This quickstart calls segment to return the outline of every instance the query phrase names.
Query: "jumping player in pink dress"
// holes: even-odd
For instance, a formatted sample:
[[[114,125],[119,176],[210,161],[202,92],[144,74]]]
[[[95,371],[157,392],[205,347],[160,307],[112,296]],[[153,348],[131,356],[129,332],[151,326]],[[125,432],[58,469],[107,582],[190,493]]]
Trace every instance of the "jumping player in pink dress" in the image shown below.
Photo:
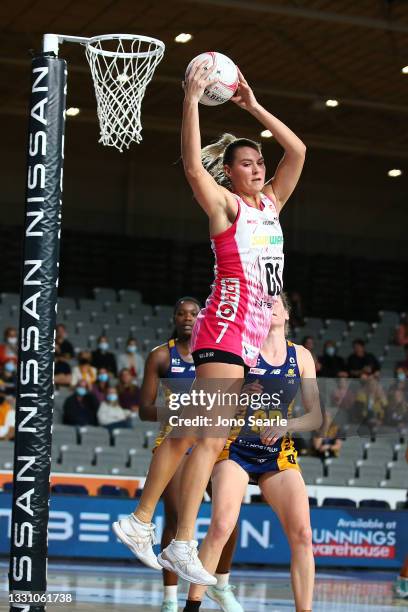
[[[239,87],[232,101],[260,122],[284,149],[284,154],[271,181],[265,184],[265,165],[259,144],[247,139],[237,139],[227,133],[220,141],[201,150],[198,102],[206,86],[213,82],[205,61],[194,64],[186,79],[182,132],[182,155],[185,173],[197,201],[209,218],[209,228],[215,259],[215,279],[206,306],[199,315],[193,331],[192,349],[196,372],[196,386],[218,381],[218,390],[227,393],[239,393],[244,377],[245,369],[255,365],[262,345],[270,327],[274,300],[281,292],[283,280],[283,238],[279,220],[279,213],[293,191],[300,177],[305,157],[305,145],[291,130],[259,104],[243,75],[239,72]],[[228,431],[225,437],[168,436],[154,454],[139,505],[133,514],[114,524],[115,532],[140,560],[151,567],[168,569],[194,584],[215,585],[217,581],[202,565],[197,553],[197,543],[194,538],[195,523],[201,502],[215,462],[228,436]],[[176,537],[156,560],[152,547],[154,539],[153,513],[163,491],[185,455],[186,450],[194,446],[184,468]]]

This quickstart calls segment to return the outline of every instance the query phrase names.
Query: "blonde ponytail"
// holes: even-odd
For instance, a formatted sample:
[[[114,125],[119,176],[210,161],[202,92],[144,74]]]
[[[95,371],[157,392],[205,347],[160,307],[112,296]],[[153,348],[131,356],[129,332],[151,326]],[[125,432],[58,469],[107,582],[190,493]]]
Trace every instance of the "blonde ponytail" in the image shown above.
[[[238,139],[233,135],[225,132],[220,139],[216,142],[206,146],[201,151],[201,159],[204,167],[213,177],[218,184],[231,190],[231,182],[224,172],[224,154],[227,146]]]

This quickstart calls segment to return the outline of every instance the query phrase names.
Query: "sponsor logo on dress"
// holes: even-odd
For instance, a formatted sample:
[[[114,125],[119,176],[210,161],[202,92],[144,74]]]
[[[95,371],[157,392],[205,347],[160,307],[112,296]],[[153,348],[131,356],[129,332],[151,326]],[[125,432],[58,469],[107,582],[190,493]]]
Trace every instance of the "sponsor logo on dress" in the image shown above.
[[[260,375],[265,375],[266,373],[266,369],[255,367],[251,368],[250,367],[249,374]]]
[[[266,235],[262,235],[260,236],[251,236],[251,246],[264,246],[273,245],[275,246],[283,244],[283,235],[272,235],[274,236]]]
[[[231,321],[234,321],[237,313],[240,296],[240,282],[238,278],[226,278],[221,280],[221,295],[216,314],[217,317]]]
[[[274,368],[276,369],[272,369],[270,373],[271,374],[275,375],[279,375],[281,373],[281,369],[277,368],[278,369]]]
[[[180,358],[173,357],[172,360],[172,365],[180,365]]]
[[[185,367],[177,366],[172,366],[171,368],[171,372],[176,373],[181,373],[185,371]]]
[[[295,364],[295,359],[294,357],[290,357],[289,360],[289,361],[291,364]]]

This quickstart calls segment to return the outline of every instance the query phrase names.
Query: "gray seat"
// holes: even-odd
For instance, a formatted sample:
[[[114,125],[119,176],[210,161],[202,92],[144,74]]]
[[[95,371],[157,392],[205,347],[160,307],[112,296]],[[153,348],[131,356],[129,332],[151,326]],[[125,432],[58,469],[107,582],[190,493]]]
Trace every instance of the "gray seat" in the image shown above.
[[[355,477],[355,467],[352,463],[348,463],[340,464],[333,463],[327,466],[328,473],[328,477],[342,481],[351,479]]]
[[[129,467],[120,467],[119,466],[111,468],[110,473],[114,475],[127,476],[133,478],[137,477],[135,476],[140,476],[140,474],[136,474],[134,469]]]
[[[315,484],[316,480],[323,477],[323,470],[321,464],[320,469],[316,466],[306,465],[301,465],[301,472],[304,480],[306,484]]]
[[[73,464],[77,465],[82,464],[92,464],[94,456],[94,448],[86,448],[80,445],[62,445],[61,448],[61,463],[65,465],[68,464]]]
[[[408,489],[408,470],[406,467],[405,470],[400,469],[391,471],[391,476],[389,480],[384,481],[383,486],[390,488],[395,488]]]
[[[75,298],[69,297],[58,297],[58,312],[61,312],[67,310],[72,310],[70,311],[76,310],[77,307]]]
[[[113,467],[116,466],[127,466],[129,454],[126,448],[118,447],[101,447],[95,447],[96,465],[101,465]]]
[[[142,299],[142,295],[140,291],[129,289],[122,289],[118,291],[119,297],[119,298],[121,302],[126,302],[130,304],[137,304],[141,303]]]
[[[365,462],[363,465],[359,466],[358,471],[358,477],[360,481],[367,481],[369,480],[378,484],[381,480],[385,479],[386,475],[386,466],[368,465]]]
[[[81,445],[93,448],[97,446],[105,447],[106,446],[110,446],[110,438],[109,431],[102,427],[86,426],[79,429]]]
[[[316,484],[322,485],[333,486],[345,486],[349,483],[347,478],[343,478],[339,476],[327,476],[320,478],[316,479]]]
[[[122,446],[126,448],[141,448],[145,446],[146,442],[146,429],[142,427],[138,427],[130,430],[128,429],[113,429],[112,435],[114,447],[118,447]]]
[[[149,469],[151,461],[151,453],[147,454],[136,454],[130,457],[130,467],[134,472],[136,476],[145,476]]]
[[[112,302],[116,302],[117,298],[116,290],[112,288],[99,287],[95,287],[93,290],[93,294],[96,301],[100,302],[104,302],[108,301]]]
[[[77,431],[74,426],[59,424],[54,424],[53,429],[52,436],[53,444],[57,445],[68,444],[77,444]]]
[[[371,443],[365,448],[367,462],[373,460],[376,464],[382,463],[386,463],[392,461],[395,455],[394,449],[392,445],[384,445],[376,443],[372,444]]]

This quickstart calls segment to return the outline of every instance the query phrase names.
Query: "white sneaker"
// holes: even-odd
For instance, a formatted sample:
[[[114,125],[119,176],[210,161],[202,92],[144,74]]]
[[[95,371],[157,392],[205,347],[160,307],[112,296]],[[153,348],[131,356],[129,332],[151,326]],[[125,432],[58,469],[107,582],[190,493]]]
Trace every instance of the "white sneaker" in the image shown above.
[[[155,528],[154,524],[150,523],[143,524],[135,518],[134,513],[112,524],[113,530],[122,543],[126,545],[135,555],[142,562],[149,567],[161,571],[161,567],[158,562],[152,547],[156,542],[155,535]]]
[[[163,601],[160,612],[178,612],[178,603],[173,601]]]
[[[245,612],[235,597],[234,593],[235,587],[230,585],[225,586],[220,588],[216,586],[208,588],[206,593],[210,599],[218,603],[220,607],[223,612]]]
[[[198,542],[193,540],[186,542],[182,542],[173,540],[158,556],[157,561],[163,568],[175,573],[180,577],[185,580],[192,583],[207,586],[216,585],[218,580],[204,568],[198,556],[197,550]]]

